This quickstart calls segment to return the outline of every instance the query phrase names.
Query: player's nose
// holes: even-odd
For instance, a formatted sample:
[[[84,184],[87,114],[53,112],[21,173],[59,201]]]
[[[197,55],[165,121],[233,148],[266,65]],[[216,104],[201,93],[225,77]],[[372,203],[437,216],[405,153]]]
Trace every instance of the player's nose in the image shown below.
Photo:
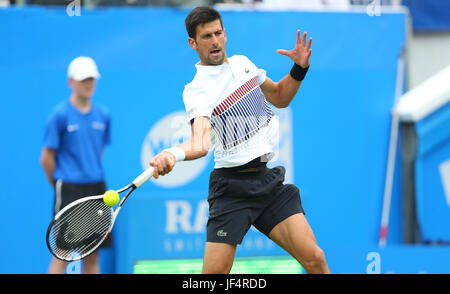
[[[212,45],[214,46],[218,46],[219,43],[218,40],[217,36],[213,34],[212,41]]]

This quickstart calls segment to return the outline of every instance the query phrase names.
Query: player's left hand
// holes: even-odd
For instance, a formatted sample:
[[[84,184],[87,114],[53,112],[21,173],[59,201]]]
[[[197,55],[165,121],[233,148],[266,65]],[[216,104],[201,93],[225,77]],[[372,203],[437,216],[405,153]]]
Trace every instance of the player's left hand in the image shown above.
[[[288,50],[280,49],[277,50],[277,53],[288,56],[288,57],[292,59],[295,63],[304,68],[307,68],[309,65],[309,59],[312,51],[311,46],[312,38],[309,38],[308,43],[307,40],[307,34],[305,31],[303,34],[303,40],[300,36],[300,30],[297,30],[297,36],[295,48],[289,51]]]

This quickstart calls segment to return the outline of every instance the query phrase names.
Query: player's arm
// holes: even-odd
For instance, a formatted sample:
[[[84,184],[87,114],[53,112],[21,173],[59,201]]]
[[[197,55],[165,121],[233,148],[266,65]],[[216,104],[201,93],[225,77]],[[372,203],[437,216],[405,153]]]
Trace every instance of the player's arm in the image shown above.
[[[41,164],[43,168],[47,178],[53,188],[54,184],[53,173],[56,165],[55,160],[56,151],[53,149],[44,147],[42,150],[40,160],[40,164]]]
[[[271,104],[278,108],[283,108],[288,107],[290,103],[296,94],[301,84],[301,81],[296,81],[289,74],[282,78],[278,83],[273,81],[267,76],[264,83],[260,87],[266,98]]]
[[[155,180],[160,175],[164,175],[170,172],[175,165],[176,161],[187,160],[194,160],[207,155],[210,147],[210,137],[211,127],[209,117],[196,117],[191,125],[192,133],[190,138],[179,145],[168,149],[170,151],[163,151],[151,159],[150,165],[154,167],[154,175]]]
[[[294,65],[290,72],[277,83],[268,78],[266,78],[265,82],[261,84],[261,89],[268,101],[277,108],[283,108],[288,106],[296,94],[309,67],[309,60],[311,53],[311,47],[312,37],[307,42],[307,32],[303,33],[303,40],[300,36],[300,32],[298,29],[296,44],[295,48],[289,51],[282,49],[277,50],[278,54],[286,55],[294,61]]]

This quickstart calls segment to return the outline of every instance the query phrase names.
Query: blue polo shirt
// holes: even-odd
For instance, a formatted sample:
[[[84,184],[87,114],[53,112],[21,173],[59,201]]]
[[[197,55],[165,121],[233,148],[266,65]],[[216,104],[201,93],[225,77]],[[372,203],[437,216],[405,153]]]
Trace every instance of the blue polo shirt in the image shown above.
[[[107,111],[103,108],[93,104],[89,112],[84,114],[74,107],[71,102],[68,100],[57,106],[48,118],[45,129],[44,142],[44,147],[56,150],[56,165],[53,176],[55,180],[61,179],[64,182],[85,184],[104,181],[104,172],[102,164],[102,156],[105,146],[110,143],[110,117]]]

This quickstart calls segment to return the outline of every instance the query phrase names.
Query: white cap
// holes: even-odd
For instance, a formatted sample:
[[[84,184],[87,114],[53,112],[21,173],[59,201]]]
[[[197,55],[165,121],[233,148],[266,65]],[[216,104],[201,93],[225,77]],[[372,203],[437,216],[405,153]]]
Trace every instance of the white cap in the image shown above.
[[[82,56],[78,57],[71,61],[68,68],[68,77],[73,79],[77,81],[81,81],[88,78],[93,78],[97,79],[100,78],[100,74],[99,74],[97,66],[94,60],[89,57]]]

